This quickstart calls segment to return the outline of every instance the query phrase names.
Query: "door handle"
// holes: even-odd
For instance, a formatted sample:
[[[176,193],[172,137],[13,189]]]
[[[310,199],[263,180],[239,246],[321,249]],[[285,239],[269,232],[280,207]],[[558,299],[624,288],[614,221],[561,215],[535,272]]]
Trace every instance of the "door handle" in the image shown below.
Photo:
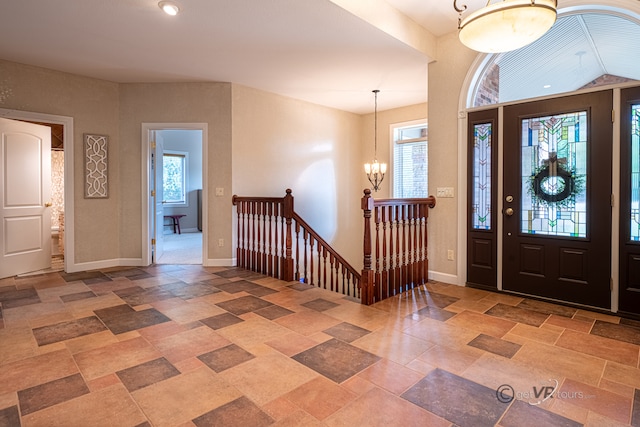
[[[514,214],[514,210],[510,207],[508,208],[503,212],[508,216],[512,216]]]
[[[50,202],[46,202],[44,205],[44,207],[51,207],[52,205],[52,203]]]

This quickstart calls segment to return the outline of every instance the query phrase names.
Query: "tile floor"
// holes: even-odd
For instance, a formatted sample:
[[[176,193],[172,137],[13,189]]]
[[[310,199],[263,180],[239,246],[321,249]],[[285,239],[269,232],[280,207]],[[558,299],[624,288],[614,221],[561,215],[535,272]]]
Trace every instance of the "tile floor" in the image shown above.
[[[343,296],[294,282],[288,283],[234,268],[206,268],[190,265],[165,265],[146,268],[124,268],[68,274],[54,273],[0,280],[0,426],[455,426],[640,426],[640,322],[511,296],[433,282],[418,290],[366,307]]]

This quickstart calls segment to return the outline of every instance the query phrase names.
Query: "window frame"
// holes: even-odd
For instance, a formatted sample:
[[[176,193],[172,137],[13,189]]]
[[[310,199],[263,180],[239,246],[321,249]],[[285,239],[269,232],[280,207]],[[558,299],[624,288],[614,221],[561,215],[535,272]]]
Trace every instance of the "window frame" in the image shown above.
[[[423,126],[427,129],[427,133],[425,137],[421,137],[409,140],[405,140],[404,143],[411,143],[424,141],[426,145],[426,191],[424,197],[428,197],[429,191],[428,169],[429,161],[429,155],[428,144],[429,140],[428,133],[428,118],[420,119],[390,124],[390,167],[391,198],[402,198],[396,194],[396,160],[395,156],[396,140],[395,135],[397,130],[404,128],[411,128]]]
[[[189,153],[185,151],[171,150],[163,150],[162,154],[163,158],[162,167],[163,165],[163,203],[165,207],[189,207],[188,192],[189,161]],[[167,201],[165,195],[165,182],[164,178],[165,158],[166,156],[182,158],[183,172],[183,192],[184,200],[180,201]]]

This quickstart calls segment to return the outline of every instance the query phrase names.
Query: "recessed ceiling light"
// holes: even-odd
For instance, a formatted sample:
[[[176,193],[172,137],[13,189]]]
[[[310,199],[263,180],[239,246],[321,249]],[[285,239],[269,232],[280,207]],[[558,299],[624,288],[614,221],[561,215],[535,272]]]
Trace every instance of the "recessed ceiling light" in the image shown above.
[[[171,1],[159,1],[158,6],[167,14],[173,16],[177,15],[180,11],[180,10],[179,6],[175,3]]]
[[[551,85],[549,84],[547,84],[542,87],[545,89],[547,89],[551,87]]]

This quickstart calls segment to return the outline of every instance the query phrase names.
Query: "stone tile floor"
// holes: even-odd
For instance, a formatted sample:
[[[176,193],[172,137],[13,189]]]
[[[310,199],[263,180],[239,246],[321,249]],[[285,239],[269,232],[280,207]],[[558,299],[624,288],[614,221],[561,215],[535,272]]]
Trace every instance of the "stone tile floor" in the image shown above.
[[[120,268],[69,274],[61,272],[0,280],[0,426],[490,426],[640,426],[640,322],[523,298],[433,282],[421,288],[368,307],[335,293],[296,283],[288,283],[236,268],[206,268],[190,265],[163,265],[144,268]]]

